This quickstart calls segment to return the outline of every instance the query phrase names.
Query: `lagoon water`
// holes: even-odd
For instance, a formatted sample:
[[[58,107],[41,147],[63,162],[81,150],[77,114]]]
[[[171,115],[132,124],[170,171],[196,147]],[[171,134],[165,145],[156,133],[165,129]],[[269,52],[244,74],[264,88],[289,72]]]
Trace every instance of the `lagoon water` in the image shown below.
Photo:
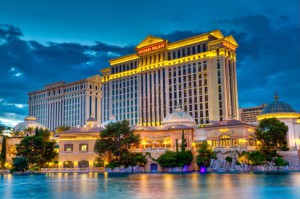
[[[218,198],[227,199],[260,198],[275,199],[290,198],[300,198],[300,173],[294,172],[289,173],[263,174],[205,174],[195,173],[173,174],[164,173],[144,174],[110,174],[106,173],[102,174],[94,173],[65,173],[32,175],[0,175],[0,199],[37,199],[70,199],[85,198],[89,199],[98,198],[100,199],[105,198],[141,198],[145,199],[160,198],[164,199],[171,198],[206,198],[211,199]]]

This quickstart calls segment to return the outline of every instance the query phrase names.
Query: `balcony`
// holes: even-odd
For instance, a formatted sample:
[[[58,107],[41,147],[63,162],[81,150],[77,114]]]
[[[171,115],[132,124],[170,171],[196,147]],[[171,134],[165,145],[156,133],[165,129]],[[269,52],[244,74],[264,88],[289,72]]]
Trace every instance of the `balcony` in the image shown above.
[[[168,150],[171,151],[176,151],[176,148],[172,148],[158,147],[152,147],[150,148],[134,149],[130,149],[130,152],[163,152]],[[191,148],[189,147],[185,147],[185,150],[191,150]],[[179,150],[180,152],[180,148],[179,146]]]
[[[256,146],[215,146],[217,147],[213,147],[213,151],[219,151],[223,152],[232,151],[251,151],[256,150]]]

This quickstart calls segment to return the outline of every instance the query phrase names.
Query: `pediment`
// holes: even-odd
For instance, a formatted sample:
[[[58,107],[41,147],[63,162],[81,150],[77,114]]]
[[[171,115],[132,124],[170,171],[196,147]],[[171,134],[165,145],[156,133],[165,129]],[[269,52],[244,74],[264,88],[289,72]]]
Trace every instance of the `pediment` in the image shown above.
[[[164,42],[165,41],[164,39],[152,36],[148,35],[150,36],[148,36],[140,43],[136,46],[137,50],[139,48],[141,48],[151,45],[158,43]]]
[[[238,44],[235,39],[234,39],[232,35],[228,35],[230,36],[227,36],[223,39],[225,40],[232,44],[234,44],[234,45],[238,46]]]
[[[219,39],[224,38],[224,37],[220,30],[215,30],[211,32],[210,31],[210,35],[211,35]]]

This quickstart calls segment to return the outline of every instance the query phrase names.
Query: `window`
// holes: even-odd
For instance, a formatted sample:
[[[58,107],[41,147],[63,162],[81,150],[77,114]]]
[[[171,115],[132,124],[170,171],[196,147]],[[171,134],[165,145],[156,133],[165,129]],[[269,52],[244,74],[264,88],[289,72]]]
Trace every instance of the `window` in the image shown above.
[[[220,142],[220,146],[225,147],[229,147],[230,145],[230,136],[226,135],[223,135],[219,138]]]
[[[64,147],[64,151],[67,152],[72,152],[73,150],[73,144],[65,144]]]
[[[79,147],[80,152],[87,152],[88,150],[88,144],[80,144]]]

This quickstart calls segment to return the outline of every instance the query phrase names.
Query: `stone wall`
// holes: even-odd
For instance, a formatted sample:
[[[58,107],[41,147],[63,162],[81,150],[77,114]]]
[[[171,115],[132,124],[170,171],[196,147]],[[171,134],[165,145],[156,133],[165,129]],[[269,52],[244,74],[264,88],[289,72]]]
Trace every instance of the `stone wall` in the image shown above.
[[[228,152],[224,153],[220,152],[217,153],[217,158],[216,160],[212,159],[211,162],[210,166],[209,171],[220,172],[240,172],[261,171],[293,171],[300,170],[300,161],[298,151],[282,151],[278,152],[285,160],[289,162],[289,166],[284,167],[280,167],[272,165],[265,165],[255,166],[246,164],[236,165],[236,164],[238,157],[238,153],[233,151],[232,152]],[[232,162],[228,162],[224,159],[228,156],[232,158]]]

